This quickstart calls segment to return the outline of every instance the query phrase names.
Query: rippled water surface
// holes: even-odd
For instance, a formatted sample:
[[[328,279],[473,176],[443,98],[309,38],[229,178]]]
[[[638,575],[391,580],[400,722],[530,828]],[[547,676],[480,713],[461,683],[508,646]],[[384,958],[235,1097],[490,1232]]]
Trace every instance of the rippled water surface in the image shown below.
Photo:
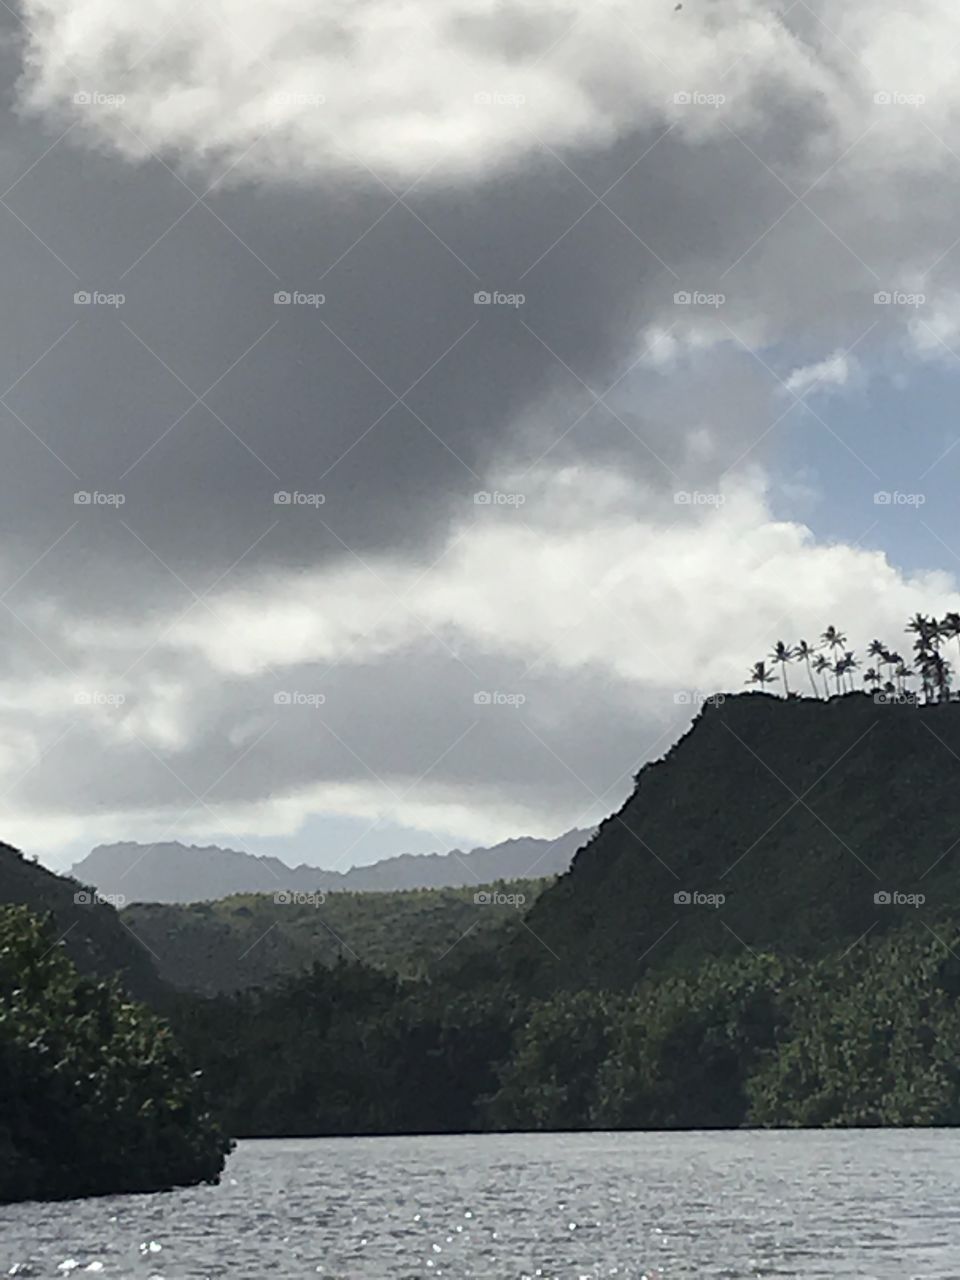
[[[454,1280],[553,1277],[571,1280],[784,1277],[956,1280],[960,1275],[960,1131],[521,1135],[250,1141],[239,1144],[219,1188],[0,1208],[0,1275],[138,1277],[324,1277],[328,1280],[368,1280],[444,1276]]]

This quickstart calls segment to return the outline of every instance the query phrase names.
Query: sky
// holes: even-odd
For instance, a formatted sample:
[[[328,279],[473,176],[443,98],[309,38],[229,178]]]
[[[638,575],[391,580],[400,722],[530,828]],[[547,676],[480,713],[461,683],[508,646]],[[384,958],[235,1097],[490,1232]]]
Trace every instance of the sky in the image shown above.
[[[908,616],[957,608],[960,331],[959,15],[953,5],[736,1],[448,0],[187,4],[180,0],[26,0],[3,13],[0,235],[4,306],[0,315],[0,797],[3,838],[61,869],[102,841],[215,843],[339,869],[389,854],[466,847],[591,825],[623,803],[639,765],[666,752],[709,692],[736,690],[777,639],[813,639],[833,623],[861,650],[875,634],[902,648]]]

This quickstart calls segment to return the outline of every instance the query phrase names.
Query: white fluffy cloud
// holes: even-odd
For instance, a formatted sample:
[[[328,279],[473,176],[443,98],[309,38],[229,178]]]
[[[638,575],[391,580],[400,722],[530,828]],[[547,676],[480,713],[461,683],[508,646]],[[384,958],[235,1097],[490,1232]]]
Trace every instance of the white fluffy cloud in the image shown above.
[[[600,146],[639,126],[672,126],[695,141],[719,134],[725,125],[748,132],[763,128],[771,103],[807,111],[816,127],[807,142],[825,153],[854,142],[883,113],[900,117],[897,130],[883,144],[905,164],[929,163],[935,149],[909,122],[914,98],[922,96],[926,119],[939,129],[951,122],[956,104],[958,15],[948,2],[926,0],[895,14],[876,0],[845,6],[783,6],[756,0],[674,6],[662,0],[550,0],[419,2],[299,0],[261,6],[230,0],[214,6],[154,0],[127,7],[104,0],[24,0],[29,31],[24,94],[34,108],[69,112],[87,130],[132,157],[153,150],[290,178],[359,164],[413,180],[434,164],[451,173],[477,173],[518,159],[540,147]],[[78,91],[93,101],[74,104]]]

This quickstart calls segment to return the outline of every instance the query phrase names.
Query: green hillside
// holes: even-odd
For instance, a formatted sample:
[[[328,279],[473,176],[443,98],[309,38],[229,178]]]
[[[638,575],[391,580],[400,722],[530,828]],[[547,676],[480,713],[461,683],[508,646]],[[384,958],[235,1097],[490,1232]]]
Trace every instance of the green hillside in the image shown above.
[[[558,987],[630,987],[648,971],[692,969],[711,956],[734,956],[763,951],[813,960],[843,950],[869,931],[879,936],[895,925],[923,926],[960,909],[960,705],[878,705],[868,695],[852,694],[825,702],[748,693],[708,706],[662,761],[644,766],[631,797],[576,857],[571,870],[535,903],[526,920],[545,947],[526,932],[517,939],[508,978],[546,993]],[[924,897],[923,903],[875,901],[877,894]],[[707,901],[677,902],[677,893],[706,895]],[[723,904],[713,905],[708,895],[724,895]]]
[[[318,963],[330,966],[342,959],[393,972],[406,979],[435,976],[441,968],[455,965],[464,951],[479,947],[497,950],[521,927],[520,917],[551,882],[547,878],[494,883],[486,886],[404,891],[285,895],[290,900],[277,902],[272,894],[246,894],[202,904],[135,904],[122,910],[120,919],[153,955],[160,976],[174,987],[207,995],[230,993],[254,986],[271,986]]]

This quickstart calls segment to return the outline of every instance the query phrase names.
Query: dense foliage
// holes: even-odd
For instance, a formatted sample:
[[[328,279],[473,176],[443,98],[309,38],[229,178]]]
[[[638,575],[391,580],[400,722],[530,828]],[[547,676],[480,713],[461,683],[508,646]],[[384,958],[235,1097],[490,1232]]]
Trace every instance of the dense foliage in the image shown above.
[[[933,933],[911,925],[819,962],[786,961],[769,954],[746,954],[710,960],[686,974],[651,975],[632,992],[561,990],[550,998],[522,998],[487,983],[464,993],[443,985],[409,984],[353,964],[317,969],[269,991],[207,1001],[184,996],[177,1015],[182,1037],[205,1066],[227,1126],[241,1135],[456,1131],[487,1129],[671,1128],[811,1125],[954,1124],[960,1114],[960,932],[940,922]]]
[[[146,1009],[127,1000],[115,984],[79,975],[50,926],[22,906],[0,906],[0,1201],[152,1190],[218,1179],[228,1145],[205,1107],[197,1081],[167,1027]]]
[[[272,985],[317,963],[331,965],[350,960],[397,973],[404,978],[430,977],[454,952],[465,935],[497,950],[511,931],[519,930],[518,913],[528,909],[553,880],[541,877],[465,888],[444,888],[387,892],[318,892],[235,895],[215,902],[190,904],[134,904],[121,911],[121,919],[153,954],[161,977],[175,987],[208,995],[235,992],[249,987]]]

